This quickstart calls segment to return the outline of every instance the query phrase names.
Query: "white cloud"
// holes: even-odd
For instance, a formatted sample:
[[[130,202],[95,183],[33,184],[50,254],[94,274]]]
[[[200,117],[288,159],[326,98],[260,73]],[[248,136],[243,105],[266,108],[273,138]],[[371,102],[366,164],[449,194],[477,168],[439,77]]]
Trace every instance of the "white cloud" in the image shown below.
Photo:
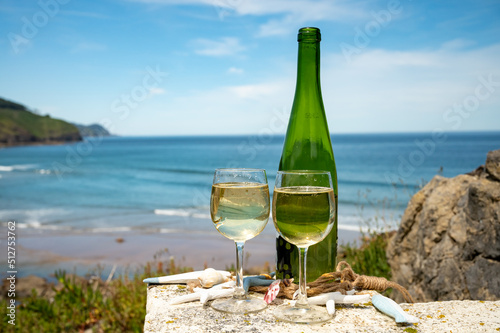
[[[332,19],[338,18],[348,13],[360,14],[355,8],[360,4],[354,5],[344,1],[322,0],[129,0],[136,2],[169,5],[206,5],[216,7],[223,9],[231,10],[240,15],[254,15],[258,16],[280,14],[294,13],[299,14],[304,18],[313,19],[322,19],[327,17],[333,15]]]
[[[240,68],[234,67],[230,67],[227,71],[227,73],[231,74],[235,74],[239,75],[244,73],[244,70]]]
[[[320,21],[341,21],[361,19],[369,17],[369,12],[363,7],[367,4],[363,2],[335,1],[331,0],[184,0],[129,0],[132,1],[150,4],[177,5],[201,5],[213,7],[219,14],[220,19],[231,14],[243,16],[248,15],[257,16],[276,16],[262,25],[261,25],[257,33],[258,36],[269,36],[286,34],[291,31],[295,31],[298,25]],[[277,19],[276,15],[282,15]]]
[[[196,55],[197,54],[209,56],[229,56],[237,54],[245,50],[245,47],[241,45],[237,38],[229,37],[224,37],[219,40],[201,39],[197,39],[191,42],[194,46]]]
[[[295,31],[299,25],[314,23],[321,21],[339,21],[354,20],[368,17],[368,13],[362,9],[362,5],[358,3],[355,6],[353,3],[327,0],[323,1],[312,1],[294,0],[290,1],[280,0],[273,0],[269,1],[245,1],[245,4],[235,10],[241,15],[258,15],[281,14],[282,16],[278,18],[274,18],[261,25],[257,35],[262,37],[287,34],[291,31]]]
[[[348,63],[340,50],[334,53],[323,52],[321,72],[323,98],[331,132],[335,133],[404,131],[465,130],[500,129],[500,66],[498,62],[500,55],[500,44],[474,49],[450,49],[448,42],[438,49],[399,51],[379,49],[366,49]],[[161,134],[184,134],[188,133],[205,134],[248,134],[270,129],[274,133],[285,133],[288,116],[280,110],[290,111],[295,85],[295,63],[271,75],[249,83],[233,86],[211,86],[202,91],[192,91],[160,97],[155,101],[158,105],[149,119],[156,119],[154,124],[137,116],[125,132],[135,133],[136,129],[147,128],[150,133]],[[470,96],[474,96],[481,77],[492,82],[488,98],[481,99],[477,108],[467,112],[456,122],[446,118],[446,113],[457,104],[463,104]],[[481,88],[481,93],[486,93],[488,88]]]
[[[447,42],[443,44],[442,48],[444,49],[451,50],[457,50],[462,49],[475,44],[475,42],[470,40],[462,39],[458,38]]]
[[[293,96],[293,80],[280,81],[276,80],[244,85],[211,87],[201,91],[195,91],[185,94],[172,94],[152,100],[149,106],[144,105],[144,110],[133,113],[127,123],[120,124],[120,128],[115,132],[124,133],[141,134],[141,129],[147,128],[149,134],[168,134],[172,135],[181,134],[251,134],[266,128],[277,134],[285,132],[288,119],[289,105]],[[286,111],[285,116],[281,115],[283,107]],[[279,117],[275,116],[276,110],[280,110]],[[148,114],[147,118],[142,115]],[[156,119],[152,123],[151,119]]]
[[[166,93],[165,89],[156,87],[154,87],[149,89],[149,96],[160,95],[162,95]]]
[[[359,132],[410,131],[431,131],[439,128],[445,130],[471,130],[487,128],[500,129],[500,67],[497,60],[500,56],[500,44],[489,47],[472,50],[452,51],[448,49],[402,51],[380,50],[367,50],[349,64],[340,53],[322,55],[322,92],[330,129],[333,133]],[[210,111],[220,115],[219,119],[227,117],[225,127],[233,129],[233,133],[258,132],[269,123],[275,109],[290,109],[294,94],[295,76],[293,71],[290,77],[267,78],[251,84],[217,88],[189,99],[195,101],[200,97],[200,109],[208,108],[212,105],[217,106]],[[460,121],[451,121],[445,114],[456,104],[462,104],[471,96],[475,95],[475,90],[481,82],[479,77],[493,81],[493,92],[471,111],[466,111]],[[481,93],[486,93],[486,88],[482,88]],[[254,117],[261,118],[259,123]]]
[[[496,113],[496,128],[500,130],[500,115],[497,111],[500,107],[500,67],[497,60],[500,56],[500,44],[473,50],[450,50],[445,43],[443,48],[437,50],[415,51],[367,50],[349,62],[340,54],[327,54],[323,56],[322,76],[323,80],[323,96],[329,119],[335,119],[334,126],[338,125],[337,131],[429,131],[436,128],[447,130],[471,130],[483,128],[492,128],[494,120],[490,117]],[[467,99],[476,94],[476,89],[482,78],[487,79],[491,76],[497,86],[486,99],[482,99],[477,107],[465,117],[458,128],[446,119],[446,112],[456,104],[461,105]]]

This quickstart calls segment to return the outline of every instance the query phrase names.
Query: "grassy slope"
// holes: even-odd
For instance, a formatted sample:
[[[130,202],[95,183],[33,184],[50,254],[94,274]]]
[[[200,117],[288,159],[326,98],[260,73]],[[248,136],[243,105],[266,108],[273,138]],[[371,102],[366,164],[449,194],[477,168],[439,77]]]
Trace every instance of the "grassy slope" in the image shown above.
[[[0,142],[6,142],[18,135],[18,138],[14,141],[33,142],[39,142],[65,140],[68,138],[79,138],[78,129],[73,125],[62,120],[50,118],[49,116],[39,116],[27,110],[24,106],[1,99],[0,100]]]

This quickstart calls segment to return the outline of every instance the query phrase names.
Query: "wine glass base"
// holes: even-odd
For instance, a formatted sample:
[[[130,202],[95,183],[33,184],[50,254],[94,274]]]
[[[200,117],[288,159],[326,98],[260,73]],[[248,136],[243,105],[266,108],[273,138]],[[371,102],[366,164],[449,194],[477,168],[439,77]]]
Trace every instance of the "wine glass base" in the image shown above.
[[[218,299],[213,301],[211,305],[212,308],[218,311],[227,313],[238,314],[257,312],[264,310],[267,306],[267,303],[263,300],[256,298],[250,297],[245,298],[247,299],[238,299],[234,298],[226,299]]]
[[[286,322],[304,324],[308,324],[321,323],[330,320],[333,316],[329,314],[325,308],[317,306],[312,305],[303,307],[280,306],[274,311],[274,315],[278,320]]]

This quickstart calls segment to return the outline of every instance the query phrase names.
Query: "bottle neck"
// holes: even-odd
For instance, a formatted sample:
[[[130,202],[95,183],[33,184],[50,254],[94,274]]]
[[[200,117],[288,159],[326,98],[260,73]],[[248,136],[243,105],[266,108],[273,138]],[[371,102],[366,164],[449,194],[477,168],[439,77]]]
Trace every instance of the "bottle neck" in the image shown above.
[[[321,99],[320,76],[320,41],[299,41],[298,54],[297,81],[296,94],[304,95],[304,94],[311,98],[315,95],[319,96]]]

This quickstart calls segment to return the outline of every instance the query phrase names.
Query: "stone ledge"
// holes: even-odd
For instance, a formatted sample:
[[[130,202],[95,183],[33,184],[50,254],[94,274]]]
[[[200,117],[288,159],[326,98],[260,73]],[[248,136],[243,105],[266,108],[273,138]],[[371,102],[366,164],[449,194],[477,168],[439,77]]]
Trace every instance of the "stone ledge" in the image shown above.
[[[168,305],[168,300],[174,297],[188,293],[184,285],[150,285],[147,291],[147,311],[144,328],[145,333],[160,332],[276,332],[282,333],[303,332],[439,332],[500,332],[500,301],[453,301],[407,304],[401,304],[402,308],[420,319],[420,323],[415,326],[398,326],[392,318],[385,315],[378,311],[371,305],[347,306],[337,305],[334,318],[329,322],[316,325],[303,325],[291,324],[277,321],[272,314],[277,302],[281,304],[282,300],[276,300],[265,310],[259,313],[244,315],[231,315],[218,312],[198,302],[193,302],[177,305]]]

